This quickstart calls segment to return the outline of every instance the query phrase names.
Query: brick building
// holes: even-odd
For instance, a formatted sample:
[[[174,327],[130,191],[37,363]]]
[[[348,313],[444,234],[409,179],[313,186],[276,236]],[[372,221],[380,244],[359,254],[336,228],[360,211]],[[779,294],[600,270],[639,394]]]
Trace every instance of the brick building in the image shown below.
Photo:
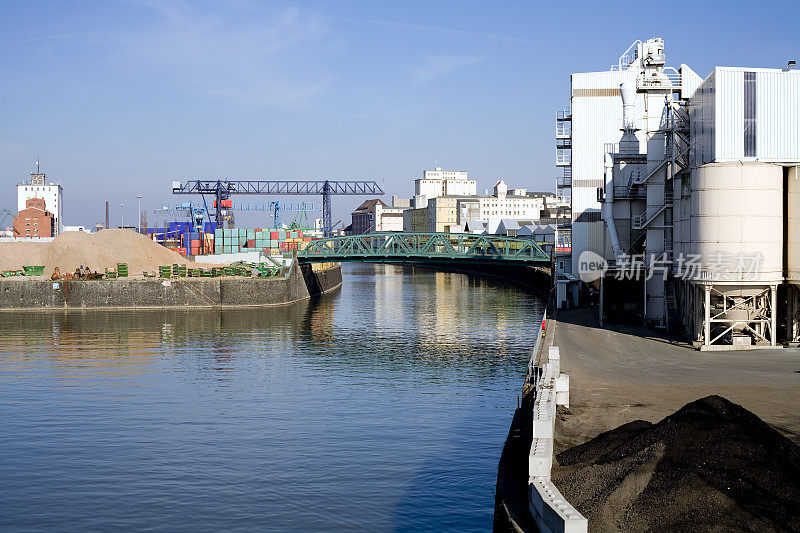
[[[30,198],[26,200],[26,208],[19,211],[18,215],[13,218],[13,233],[14,237],[52,237],[55,229],[55,219],[53,214],[46,210],[45,200],[42,198]]]

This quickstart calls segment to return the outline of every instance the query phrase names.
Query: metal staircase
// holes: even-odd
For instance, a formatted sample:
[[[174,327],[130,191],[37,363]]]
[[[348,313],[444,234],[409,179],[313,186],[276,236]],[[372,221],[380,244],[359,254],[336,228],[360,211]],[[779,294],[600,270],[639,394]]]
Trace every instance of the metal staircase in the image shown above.
[[[667,207],[672,205],[672,199],[666,199],[661,205],[648,207],[642,214],[632,216],[632,228],[638,230],[644,229],[652,223],[654,219],[662,213]]]
[[[670,279],[665,284],[665,290],[666,326],[668,331],[675,331],[679,325],[679,315],[680,317],[674,286]]]

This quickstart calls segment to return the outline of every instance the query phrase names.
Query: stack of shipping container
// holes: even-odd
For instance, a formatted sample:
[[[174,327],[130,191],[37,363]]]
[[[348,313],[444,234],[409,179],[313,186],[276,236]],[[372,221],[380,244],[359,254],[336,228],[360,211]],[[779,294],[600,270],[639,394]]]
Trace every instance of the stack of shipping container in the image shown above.
[[[163,228],[148,228],[147,236],[166,247],[183,255],[191,256],[213,254],[223,254],[258,251],[268,255],[280,256],[286,253],[303,250],[313,238],[321,236],[321,232],[317,230],[253,228],[217,229],[215,223],[206,223],[203,232],[196,232],[189,222],[171,222]]]
[[[272,229],[261,228],[251,229],[239,228],[235,229],[217,229],[214,234],[214,253],[223,254],[256,251],[269,255],[280,256],[285,252],[298,251],[304,249],[312,239],[312,236],[304,235],[302,230]]]

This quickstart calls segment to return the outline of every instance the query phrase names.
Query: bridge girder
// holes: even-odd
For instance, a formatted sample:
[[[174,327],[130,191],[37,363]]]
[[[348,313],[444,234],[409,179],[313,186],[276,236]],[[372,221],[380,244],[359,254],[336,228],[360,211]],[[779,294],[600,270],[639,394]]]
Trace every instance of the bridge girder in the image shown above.
[[[388,232],[317,239],[311,242],[307,248],[298,253],[298,261],[303,262],[384,262],[399,263],[452,261],[456,263],[507,263],[526,264],[534,266],[550,266],[551,256],[540,244],[530,240],[496,236],[465,234]]]

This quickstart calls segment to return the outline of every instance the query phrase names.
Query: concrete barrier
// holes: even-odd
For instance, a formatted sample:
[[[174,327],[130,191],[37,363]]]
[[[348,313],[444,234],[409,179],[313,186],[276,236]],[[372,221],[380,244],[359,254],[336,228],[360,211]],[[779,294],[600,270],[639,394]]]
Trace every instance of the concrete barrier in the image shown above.
[[[547,361],[539,361],[531,374],[535,379],[532,428],[533,438],[529,455],[528,467],[529,475],[529,509],[541,533],[585,533],[588,529],[588,520],[566,501],[550,480],[553,458],[553,442],[555,427],[557,405],[569,406],[569,376],[560,372],[560,351],[558,347],[549,347]]]
[[[541,533],[586,533],[588,528],[588,521],[571,505],[567,502],[552,482],[548,480],[536,479],[529,484],[529,497],[532,514]]]

